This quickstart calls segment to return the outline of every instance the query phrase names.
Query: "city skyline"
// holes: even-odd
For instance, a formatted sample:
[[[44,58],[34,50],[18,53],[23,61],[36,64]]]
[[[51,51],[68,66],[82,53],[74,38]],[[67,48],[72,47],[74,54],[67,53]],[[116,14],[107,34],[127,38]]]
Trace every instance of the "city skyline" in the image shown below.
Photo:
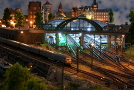
[[[116,24],[124,24],[126,22],[130,23],[129,21],[129,17],[128,17],[130,10],[134,10],[133,3],[134,5],[134,1],[132,0],[126,0],[128,1],[122,0],[95,0],[98,2],[99,8],[100,9],[108,9],[112,8],[114,12],[114,19],[115,19],[113,23]],[[57,12],[58,8],[58,7],[61,1],[62,5],[63,11],[67,11],[65,12],[71,11],[69,10],[73,7],[77,7],[75,6],[79,7],[83,5],[84,6],[91,6],[93,2],[93,0],[73,0],[75,1],[69,0],[64,1],[60,0],[48,0],[51,4],[52,4],[52,11],[53,13]],[[5,0],[3,1],[4,0],[0,1],[0,13],[1,11],[0,18],[4,17],[3,16],[4,10],[6,7],[15,9],[16,8],[20,8],[24,14],[25,15],[27,15],[28,5],[29,1],[37,1],[37,0],[26,0],[27,1],[23,0]],[[38,0],[38,1],[41,1],[42,5],[47,1],[47,0]]]

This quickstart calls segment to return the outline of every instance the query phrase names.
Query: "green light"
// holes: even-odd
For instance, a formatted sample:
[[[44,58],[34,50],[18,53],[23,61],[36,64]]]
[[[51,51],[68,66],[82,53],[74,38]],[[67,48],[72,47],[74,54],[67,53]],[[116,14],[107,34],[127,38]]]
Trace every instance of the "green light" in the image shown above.
[[[30,66],[28,67],[32,68],[32,66]]]

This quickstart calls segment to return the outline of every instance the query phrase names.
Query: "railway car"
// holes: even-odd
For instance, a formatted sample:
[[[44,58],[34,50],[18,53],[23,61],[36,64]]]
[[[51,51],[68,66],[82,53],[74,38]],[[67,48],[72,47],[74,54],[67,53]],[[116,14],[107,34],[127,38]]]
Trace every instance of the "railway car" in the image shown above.
[[[12,66],[13,65],[3,60],[0,60],[0,75],[3,76],[4,75],[6,70]]]
[[[0,41],[1,43],[5,43],[6,44],[7,43],[7,39],[3,38],[0,37]]]
[[[22,43],[21,43],[19,47],[21,49],[25,51],[29,51],[30,50],[30,46],[26,44]]]
[[[30,46],[29,52],[35,53],[36,54],[40,54],[40,49],[32,46]]]
[[[40,55],[41,55],[45,57],[49,58],[53,60],[59,61],[67,65],[71,65],[71,61],[72,63],[71,58],[72,57],[62,54],[61,54],[54,52],[46,50],[40,50]]]
[[[71,61],[72,63],[71,58],[72,57],[62,54],[61,54],[47,50],[40,49],[26,44],[11,40],[2,38],[0,38],[0,42],[11,45],[18,48],[22,49],[22,50],[30,52],[41,55],[42,56],[49,58],[53,60],[59,61],[67,65],[71,65]]]
[[[12,47],[17,47],[18,48],[20,44],[21,43],[13,40],[11,40],[7,39],[7,42],[5,42],[9,45],[14,46]]]

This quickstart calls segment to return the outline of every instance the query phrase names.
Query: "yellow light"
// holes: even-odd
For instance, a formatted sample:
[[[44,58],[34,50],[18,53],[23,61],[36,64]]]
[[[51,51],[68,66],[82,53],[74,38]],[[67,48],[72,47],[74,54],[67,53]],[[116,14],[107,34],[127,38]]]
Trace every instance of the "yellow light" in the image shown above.
[[[122,35],[123,38],[125,35]]]
[[[32,24],[32,20],[30,23]]]
[[[86,18],[91,19],[92,19],[92,15],[86,15]]]
[[[47,36],[48,39],[50,36]]]
[[[2,25],[2,27],[6,27],[6,25]]]
[[[93,47],[94,47],[95,43],[93,43],[89,44]]]
[[[15,22],[10,22],[12,24]]]
[[[21,31],[20,33],[23,34],[25,32]]]

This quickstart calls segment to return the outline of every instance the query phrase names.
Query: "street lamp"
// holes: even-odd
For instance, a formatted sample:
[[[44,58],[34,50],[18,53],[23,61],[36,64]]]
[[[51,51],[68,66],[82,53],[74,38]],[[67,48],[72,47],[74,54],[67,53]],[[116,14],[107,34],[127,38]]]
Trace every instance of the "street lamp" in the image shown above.
[[[79,71],[79,47],[76,47],[77,53],[77,74]]]
[[[32,27],[32,23],[34,22],[30,21],[30,27]]]
[[[124,40],[125,35],[122,35],[122,52],[123,54],[124,45],[125,41]]]
[[[91,70],[93,70],[93,50],[95,43],[92,43],[90,44],[91,48],[91,54],[92,52],[91,56],[92,60],[91,58]]]
[[[100,34],[100,56],[101,54],[101,42],[102,36]]]
[[[129,62],[131,60],[131,43],[125,43],[127,45],[128,44],[129,45],[129,49],[130,53],[129,51],[130,56],[129,57]]]
[[[15,28],[15,24],[17,24],[12,21],[10,22],[13,27],[14,28]]]

